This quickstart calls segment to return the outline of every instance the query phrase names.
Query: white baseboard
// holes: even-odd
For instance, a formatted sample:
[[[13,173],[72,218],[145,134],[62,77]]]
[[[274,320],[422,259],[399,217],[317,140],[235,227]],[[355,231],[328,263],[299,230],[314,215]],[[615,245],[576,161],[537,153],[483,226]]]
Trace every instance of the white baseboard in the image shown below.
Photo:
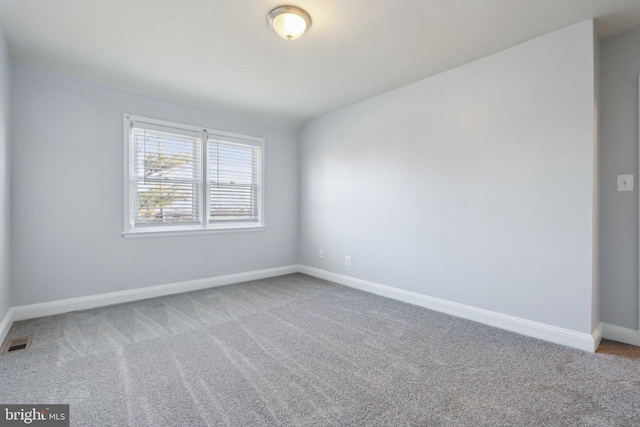
[[[602,323],[599,323],[596,328],[592,333],[592,334],[594,341],[594,350],[596,350],[600,344],[603,338],[603,327]]]
[[[13,322],[17,321],[128,302],[255,280],[299,272],[393,299],[529,336],[567,346],[591,352],[595,351],[602,337],[634,345],[640,345],[640,336],[639,331],[601,323],[592,334],[583,333],[491,311],[432,297],[311,267],[300,265],[287,266],[161,285],[28,305],[11,307],[0,323],[0,343],[3,342]]]
[[[7,312],[6,314],[0,323],[0,346],[1,346],[5,339],[13,323],[13,308],[10,307]]]
[[[287,266],[241,273],[160,285],[88,296],[67,299],[14,307],[10,309],[11,317],[9,323],[16,321],[99,307],[186,292],[272,277],[298,272],[298,265]]]
[[[603,338],[628,344],[636,346],[640,346],[640,331],[638,330],[632,329],[604,323],[600,323],[602,330],[602,336]]]
[[[597,338],[593,334],[583,333],[508,315],[420,294],[323,270],[301,265],[298,270],[303,273],[368,292],[444,313],[463,318],[554,343],[590,352],[595,352]]]

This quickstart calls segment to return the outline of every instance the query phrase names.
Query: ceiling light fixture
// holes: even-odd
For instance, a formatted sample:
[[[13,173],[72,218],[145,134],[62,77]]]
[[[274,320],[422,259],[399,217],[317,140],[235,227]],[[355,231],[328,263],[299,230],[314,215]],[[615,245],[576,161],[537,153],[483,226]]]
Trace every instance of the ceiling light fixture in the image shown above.
[[[302,36],[307,29],[311,26],[311,18],[305,11],[299,8],[291,6],[282,6],[272,10],[268,16],[269,26],[275,31],[277,35],[286,40],[294,40]]]

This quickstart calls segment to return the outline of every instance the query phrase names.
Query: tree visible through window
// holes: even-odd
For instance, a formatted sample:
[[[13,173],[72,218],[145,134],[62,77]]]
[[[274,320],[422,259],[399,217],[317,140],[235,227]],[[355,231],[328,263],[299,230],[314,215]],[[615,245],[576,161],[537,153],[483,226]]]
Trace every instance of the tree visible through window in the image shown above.
[[[134,146],[134,181],[136,198],[135,202],[136,214],[133,222],[139,225],[149,225],[187,223],[196,223],[198,219],[198,213],[197,192],[200,179],[196,165],[199,161],[200,139],[143,129],[133,129]]]

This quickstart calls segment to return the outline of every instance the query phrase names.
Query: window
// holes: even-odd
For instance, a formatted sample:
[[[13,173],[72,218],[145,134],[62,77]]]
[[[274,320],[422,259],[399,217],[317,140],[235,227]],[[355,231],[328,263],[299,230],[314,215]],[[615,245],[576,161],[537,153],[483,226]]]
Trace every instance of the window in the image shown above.
[[[130,115],[125,115],[126,173],[125,236],[140,233],[151,233],[245,229],[260,229],[264,228],[263,201],[263,139],[207,129]]]

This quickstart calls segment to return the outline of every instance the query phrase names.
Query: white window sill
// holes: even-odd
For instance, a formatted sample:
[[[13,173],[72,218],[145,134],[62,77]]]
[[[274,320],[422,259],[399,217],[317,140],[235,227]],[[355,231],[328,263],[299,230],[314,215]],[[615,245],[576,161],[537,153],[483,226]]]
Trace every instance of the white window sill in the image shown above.
[[[149,238],[175,236],[198,235],[245,232],[265,231],[266,227],[264,226],[253,226],[251,227],[240,227],[218,228],[199,229],[181,230],[160,230],[138,231],[123,232],[122,236],[127,239]]]

